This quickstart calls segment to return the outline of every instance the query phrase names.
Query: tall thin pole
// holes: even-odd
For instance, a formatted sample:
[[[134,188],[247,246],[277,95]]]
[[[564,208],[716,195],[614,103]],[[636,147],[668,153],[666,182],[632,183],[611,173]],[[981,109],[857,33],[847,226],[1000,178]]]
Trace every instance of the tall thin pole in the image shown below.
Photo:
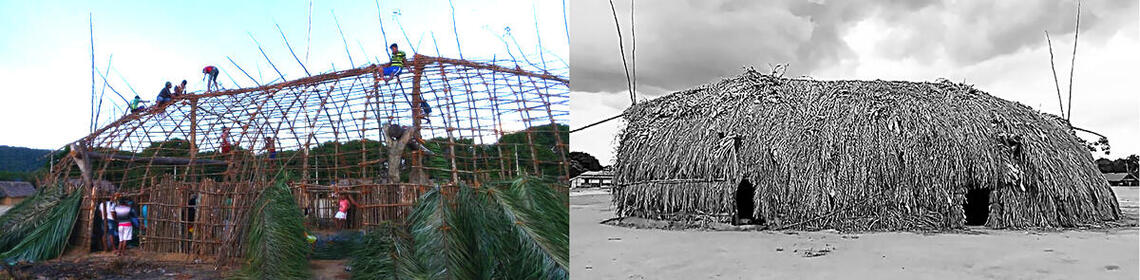
[[[566,36],[568,45],[570,42],[570,37],[568,29],[568,14],[567,10],[566,1],[562,0],[563,17],[564,21],[564,32]]]
[[[339,21],[336,16],[334,11],[330,10],[330,14],[331,13],[335,23],[336,23],[338,30],[342,38],[342,42],[343,42],[345,48],[346,54],[350,63],[350,68],[355,68],[356,64],[354,63],[350,53],[346,38],[340,25],[339,26]]]
[[[636,34],[634,18],[634,0],[630,0],[630,7],[631,47],[631,68],[632,75],[631,88],[631,92],[636,93],[637,80],[636,69]]]
[[[1060,91],[1059,84],[1054,63],[1054,57],[1051,45],[1051,40],[1049,35],[1047,31],[1045,31],[1050,57],[1050,62],[1053,75],[1055,82],[1056,91],[1058,96],[1058,100],[1060,109],[1060,116],[1065,117],[1066,115],[1061,93]]]
[[[393,19],[396,21],[397,25],[400,29],[402,34],[413,53],[418,53],[416,50],[415,45],[413,45],[405,30],[402,25],[401,21],[399,20],[399,16],[403,14],[397,10],[395,13],[394,11]],[[421,41],[422,39],[422,34],[421,36]]]
[[[91,60],[91,94],[90,98],[91,104],[91,108],[89,128],[89,133],[93,133],[95,129],[95,110],[96,112],[95,103],[95,61],[94,50],[93,27],[93,13],[89,13],[89,25]]]
[[[1072,99],[1072,95],[1073,79],[1075,68],[1075,61],[1077,49],[1077,45],[1079,33],[1080,13],[1081,2],[1078,1],[1077,13],[1076,18],[1076,23],[1074,35],[1073,50],[1071,61],[1070,69],[1069,92],[1068,91],[1069,96],[1067,105],[1068,109],[1068,115],[1066,116],[1066,120],[1071,122],[1072,106],[1071,108]]]
[[[623,68],[625,72],[627,80],[627,88],[629,89],[631,101],[631,104],[636,104],[636,101],[632,86],[628,64],[627,66],[626,61],[626,57],[624,51],[624,46],[622,37],[620,29],[620,25],[616,13],[616,8],[615,8],[612,0],[609,1],[613,15],[619,41],[619,50],[621,53],[623,64]]]
[[[450,9],[451,13],[451,18],[453,27],[453,31],[455,36],[456,41],[457,49],[460,59],[464,59],[462,52],[462,48],[460,47],[460,43],[459,34],[457,28],[455,16],[455,9],[453,1],[449,0]],[[433,42],[434,40],[434,34],[433,36]],[[438,49],[437,54],[438,56]]]
[[[301,67],[308,77],[312,75],[310,73],[305,66],[297,56],[291,47],[285,35],[279,25],[275,23],[275,25],[277,28],[286,46],[289,50],[292,55]]]
[[[383,26],[382,14],[381,9],[379,4],[379,0],[377,0],[373,1],[375,2],[377,8],[378,18],[381,34],[384,41],[384,48],[387,50],[389,43],[387,39],[385,30]],[[389,58],[391,61],[391,53],[387,51],[385,51]]]
[[[311,31],[312,15],[313,1],[311,0],[309,2],[308,17],[307,28],[306,39],[305,62],[308,63],[309,59],[311,40]]]

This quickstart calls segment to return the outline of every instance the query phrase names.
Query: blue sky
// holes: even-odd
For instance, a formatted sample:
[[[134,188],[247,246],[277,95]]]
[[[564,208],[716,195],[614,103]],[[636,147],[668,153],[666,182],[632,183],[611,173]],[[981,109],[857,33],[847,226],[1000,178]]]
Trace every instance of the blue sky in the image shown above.
[[[412,50],[429,55],[437,55],[432,35],[438,43],[438,56],[460,57],[453,28],[448,0],[397,1],[379,0],[379,13],[375,1],[313,1],[311,32],[307,31],[310,1],[2,1],[0,7],[0,79],[4,86],[0,98],[0,144],[54,149],[87,134],[90,114],[91,62],[89,12],[94,20],[95,66],[105,72],[110,58],[109,85],[129,99],[137,92],[143,99],[152,100],[165,82],[189,81],[191,90],[201,90],[201,67],[215,64],[224,71],[218,80],[228,87],[234,87],[227,73],[243,87],[253,84],[225,58],[230,58],[262,83],[277,79],[277,75],[262,56],[250,35],[257,39],[274,64],[289,79],[301,78],[305,74],[289,52],[274,24],[279,24],[297,55],[312,73],[351,68],[349,54],[355,66],[387,62],[385,38],[381,36],[381,19],[388,43],[396,43],[411,56]],[[568,37],[565,30],[563,2],[558,0],[515,1],[499,0],[455,1],[455,18],[463,57],[470,59],[488,59],[507,56],[507,47],[501,37],[509,26],[514,41],[506,39],[515,56],[522,52],[537,58],[541,49],[547,61],[566,61],[557,67],[566,68],[568,61]],[[107,88],[100,123],[104,124],[117,114],[110,111],[124,102]],[[96,74],[96,94],[103,90],[103,80]],[[334,13],[347,40],[343,40],[334,20]]]

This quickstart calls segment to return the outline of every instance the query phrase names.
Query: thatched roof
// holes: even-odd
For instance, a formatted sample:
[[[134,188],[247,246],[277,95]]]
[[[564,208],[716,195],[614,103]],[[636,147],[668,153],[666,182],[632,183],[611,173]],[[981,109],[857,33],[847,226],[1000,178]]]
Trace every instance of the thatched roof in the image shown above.
[[[735,216],[734,193],[743,180],[755,186],[754,215],[771,227],[861,229],[942,229],[962,226],[964,219],[961,206],[969,189],[992,190],[987,227],[1065,227],[1100,223],[1119,218],[1118,203],[1085,146],[1075,137],[1064,120],[988,94],[966,85],[948,82],[860,81],[823,81],[783,78],[747,71],[742,75],[672,94],[631,107],[624,113],[627,126],[621,135],[615,170],[615,202],[621,215],[653,217]]]
[[[35,194],[35,189],[33,185],[28,182],[20,181],[0,181],[0,198],[5,197],[26,197],[31,196]]]
[[[1132,174],[1126,173],[1103,173],[1103,175],[1106,179],[1106,180],[1111,182],[1115,181],[1132,180],[1136,180],[1135,176],[1130,175]]]
[[[598,171],[590,171],[584,172],[574,177],[574,179],[579,178],[610,178],[613,176],[613,172],[610,170],[602,170]]]

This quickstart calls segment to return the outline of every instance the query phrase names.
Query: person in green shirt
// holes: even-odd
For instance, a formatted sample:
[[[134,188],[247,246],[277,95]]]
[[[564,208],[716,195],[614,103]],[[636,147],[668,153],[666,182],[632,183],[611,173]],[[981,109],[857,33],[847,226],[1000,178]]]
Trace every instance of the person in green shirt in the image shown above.
[[[403,66],[406,62],[406,54],[403,52],[398,50],[398,45],[394,43],[390,45],[391,55],[389,66],[383,68],[383,72],[384,80],[387,83],[391,79],[399,75],[402,71]]]
[[[129,108],[131,113],[136,113],[145,109],[145,106],[142,106],[141,103],[145,103],[147,101],[143,101],[137,94],[129,104]]]

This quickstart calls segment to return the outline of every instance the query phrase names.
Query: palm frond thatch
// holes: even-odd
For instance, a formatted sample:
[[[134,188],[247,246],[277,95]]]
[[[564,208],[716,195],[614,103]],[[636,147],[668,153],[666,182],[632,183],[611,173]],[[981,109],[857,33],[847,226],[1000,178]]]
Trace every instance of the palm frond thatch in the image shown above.
[[[74,192],[52,207],[48,216],[42,217],[43,222],[25,236],[20,242],[10,249],[0,254],[0,260],[8,262],[33,262],[51,259],[60,256],[66,247],[76,220],[82,196],[81,192]]]
[[[458,194],[444,195],[437,189],[425,193],[417,202],[410,216],[406,227],[384,226],[373,228],[351,262],[354,279],[390,279],[394,278],[433,279],[568,279],[567,269],[569,244],[567,198],[565,194],[558,191],[552,182],[535,177],[523,177],[515,180],[481,188],[459,187]]]
[[[274,185],[264,189],[254,206],[255,210],[250,222],[247,237],[246,264],[235,277],[239,279],[308,279],[311,275],[307,258],[310,248],[306,241],[302,215],[290,191],[284,182],[288,180],[279,178]]]
[[[1095,167],[1093,158],[1063,119],[987,94],[968,85],[949,82],[859,81],[824,81],[784,78],[748,70],[745,74],[635,105],[623,113],[627,122],[616,154],[614,204],[620,214],[650,218],[729,217],[737,214],[736,192],[741,184],[754,185],[752,216],[773,228],[868,230],[943,229],[961,227],[965,219],[962,208],[970,191],[989,192],[987,226],[995,228],[1045,227],[1072,227],[1116,220],[1120,214],[1116,198]]]
[[[16,205],[0,217],[0,228],[6,229],[0,232],[0,252],[9,250],[26,237],[26,235],[48,220],[44,219],[50,215],[52,210],[63,198],[64,194],[61,188],[49,188],[51,187],[38,190],[35,196],[29,197]]]
[[[50,215],[52,210],[63,198],[63,188],[53,187],[39,189],[36,194],[27,198],[14,206],[2,215],[0,215],[0,229],[5,229],[0,232],[0,252],[8,251],[22,240],[32,231],[40,225],[47,221],[46,217]]]

